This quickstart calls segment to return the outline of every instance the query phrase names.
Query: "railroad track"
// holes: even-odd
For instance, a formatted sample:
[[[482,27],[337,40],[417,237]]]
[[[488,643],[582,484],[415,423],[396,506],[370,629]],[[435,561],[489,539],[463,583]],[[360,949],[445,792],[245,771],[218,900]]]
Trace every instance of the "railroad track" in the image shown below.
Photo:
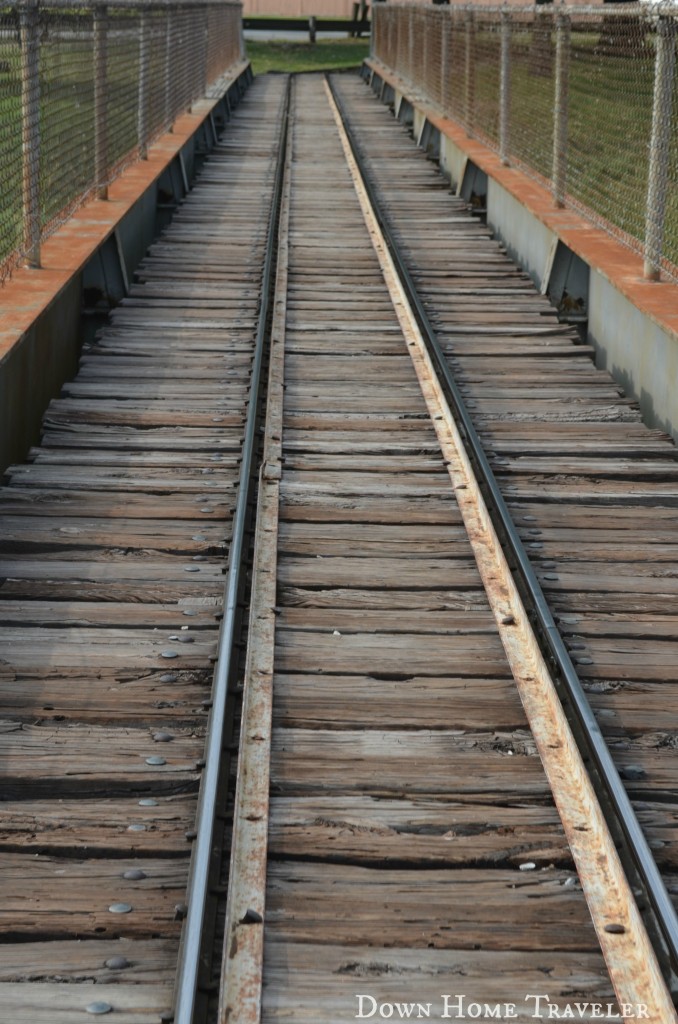
[[[0,1017],[13,1022],[68,1024],[106,1013],[126,1022],[170,1020],[191,853],[195,878],[204,870],[204,853],[225,823],[217,821],[206,840],[195,828],[198,795],[223,786],[205,741],[206,730],[227,746],[233,710],[224,700],[225,678],[237,675],[239,557],[228,554],[247,546],[248,450],[256,438],[255,397],[257,327],[267,317],[260,304],[281,141],[285,82],[274,78],[257,82],[237,111],[192,191],[141,267],[134,287],[47,412],[42,440],[25,465],[10,467],[0,498],[2,557],[0,592],[3,793]],[[198,915],[209,933],[211,910],[192,900],[186,926]]]
[[[670,679],[676,450],[650,430],[555,314],[356,79],[301,76],[288,87],[279,77],[255,85],[188,203],[148,259],[135,289],[48,417],[43,444],[26,467],[13,467],[0,511],[10,547],[0,589],[7,721],[5,771],[11,798],[2,856],[8,895],[23,877],[43,886],[9,906],[0,949],[1,983],[16,1021],[75,1021],[97,1008],[128,1024],[156,1019],[328,1023],[362,1019],[621,1019],[674,1022],[672,961],[673,801],[671,730],[661,718]],[[239,580],[231,572],[223,595],[223,520],[233,521],[231,570],[248,551],[246,510],[254,477],[258,398],[248,389],[270,335],[245,665],[237,657]],[[244,687],[237,787],[226,797],[228,766],[220,760],[236,709],[226,700],[242,670]],[[219,832],[233,818],[231,862],[218,866]],[[647,543],[635,533],[658,503],[660,528]],[[631,615],[620,579],[643,581]],[[20,763],[33,729],[42,764]],[[575,707],[587,690],[596,715]],[[207,975],[211,933],[220,948]]]

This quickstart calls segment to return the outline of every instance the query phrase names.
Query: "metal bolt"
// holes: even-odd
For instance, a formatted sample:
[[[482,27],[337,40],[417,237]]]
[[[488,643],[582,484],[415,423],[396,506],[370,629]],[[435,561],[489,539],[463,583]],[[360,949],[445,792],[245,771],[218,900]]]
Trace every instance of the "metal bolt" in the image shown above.
[[[177,675],[173,673],[166,673],[161,675],[159,681],[162,683],[172,683],[177,681]]]
[[[174,659],[178,657],[178,652],[170,649],[162,651],[160,656],[165,659]]]
[[[118,914],[126,914],[132,911],[132,906],[126,903],[114,903],[108,908],[111,913]]]
[[[145,872],[142,869],[136,868],[125,870],[122,876],[123,879],[128,880],[136,881],[145,879],[147,876]]]
[[[112,970],[123,970],[130,966],[129,960],[123,956],[115,956],[105,961],[104,966]]]
[[[96,1001],[87,1005],[86,1012],[93,1015],[102,1015],[111,1012],[113,1008],[112,1005],[104,1001]]]
[[[162,757],[158,755],[153,755],[146,758],[145,763],[152,766],[161,766],[166,764],[166,760]]]
[[[144,807],[151,807],[158,806],[158,801],[153,798],[143,798],[138,801],[138,805]]]

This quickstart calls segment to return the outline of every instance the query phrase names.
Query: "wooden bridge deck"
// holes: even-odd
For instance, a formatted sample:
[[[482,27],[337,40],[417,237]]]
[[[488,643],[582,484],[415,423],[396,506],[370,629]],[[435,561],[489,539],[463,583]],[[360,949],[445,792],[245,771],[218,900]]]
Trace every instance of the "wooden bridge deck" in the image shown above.
[[[586,901],[505,648],[505,637],[463,517],[452,471],[402,318],[402,306],[372,244],[322,78],[301,75],[294,83],[273,318],[268,415],[263,437],[259,540],[252,575],[252,641],[248,655],[241,750],[258,751],[239,771],[239,792],[218,814],[235,822],[234,862],[224,866],[215,899],[231,885],[225,928],[225,987],[211,1020],[339,1024],[376,1005],[421,1002],[442,1019],[444,994],[491,1006],[513,1002],[521,1020],[535,1019],[528,993],[547,994],[560,1013],[576,1001],[615,1005],[612,983]],[[46,416],[42,442],[0,491],[0,701],[0,770],[5,796],[0,848],[0,1001],[16,1024],[73,1024],[100,1003],[124,1024],[169,1020],[234,505],[286,79],[272,75],[255,83],[173,223],[153,247],[133,288]],[[618,385],[489,235],[357,77],[333,77],[390,221],[671,893],[676,885],[675,691],[678,470],[674,447],[663,434],[646,428]],[[244,950],[263,990],[234,1005],[229,974]]]

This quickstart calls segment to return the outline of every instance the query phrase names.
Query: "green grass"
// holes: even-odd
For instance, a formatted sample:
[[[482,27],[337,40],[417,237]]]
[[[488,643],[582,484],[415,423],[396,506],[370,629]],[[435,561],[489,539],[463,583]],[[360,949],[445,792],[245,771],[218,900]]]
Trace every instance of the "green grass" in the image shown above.
[[[359,66],[369,53],[369,42],[368,38],[356,39],[348,38],[342,39],[320,39],[314,44],[309,43],[308,39],[301,41],[263,41],[247,40],[246,47],[255,74],[262,74],[268,72],[308,72],[328,70],[337,70]]]

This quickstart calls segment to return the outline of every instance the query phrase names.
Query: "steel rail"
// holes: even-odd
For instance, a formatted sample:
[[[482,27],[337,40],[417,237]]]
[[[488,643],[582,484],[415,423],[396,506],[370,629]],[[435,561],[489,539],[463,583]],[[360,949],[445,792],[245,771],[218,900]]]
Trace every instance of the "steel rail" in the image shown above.
[[[581,754],[593,760],[608,799],[614,811],[616,824],[626,840],[628,851],[645,888],[674,969],[678,969],[678,918],[646,839],[550,609],[540,584],[506,504],[466,405],[445,357],[408,268],[401,254],[389,222],[383,210],[340,97],[328,75],[327,80],[337,107],[366,191],[408,299],[411,304],[442,383],[452,407],[469,456],[475,464],[481,483],[488,495],[490,510],[504,537],[505,545],[517,566],[543,641],[556,667],[570,703],[576,714],[586,745]]]
[[[194,1024],[203,940],[203,929],[210,886],[215,837],[215,826],[229,688],[235,661],[239,602],[243,578],[243,565],[248,524],[251,517],[250,501],[254,478],[255,453],[265,345],[268,334],[270,303],[277,251],[277,234],[287,142],[290,99],[290,81],[288,77],[282,112],[274,187],[268,223],[268,233],[261,288],[261,296],[236,507],[234,515],[227,579],[225,587],[223,618],[219,639],[212,695],[212,706],[197,813],[196,836],[193,849],[187,897],[188,910],[182,939],[175,985],[174,1024]]]

